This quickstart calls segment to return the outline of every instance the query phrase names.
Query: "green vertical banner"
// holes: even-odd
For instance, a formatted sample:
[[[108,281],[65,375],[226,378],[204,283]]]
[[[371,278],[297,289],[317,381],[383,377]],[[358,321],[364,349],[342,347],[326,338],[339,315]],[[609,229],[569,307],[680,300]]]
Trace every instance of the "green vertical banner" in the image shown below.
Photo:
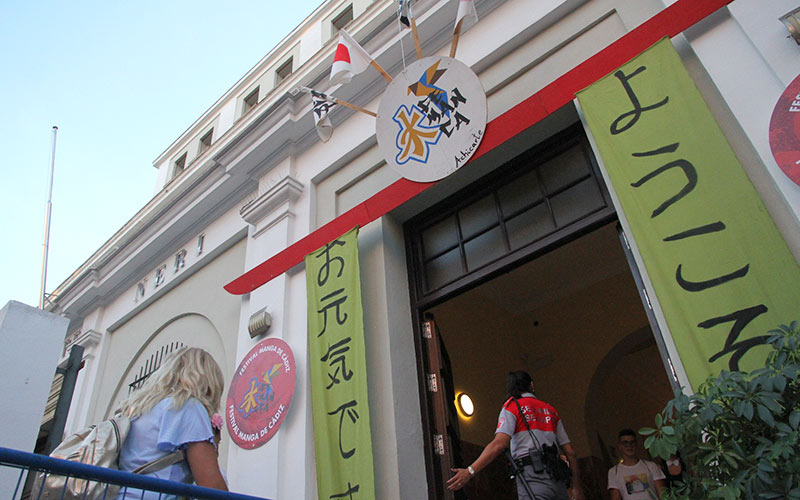
[[[669,40],[665,38],[616,71],[576,94],[648,273],[691,384],[696,388],[706,377],[724,370],[750,370],[762,364],[767,351],[764,345],[769,330],[800,317],[800,269],[710,111]]]
[[[357,227],[342,236],[305,257],[307,283],[309,356],[318,492],[319,500],[342,499],[358,499],[371,500],[375,499],[373,461],[368,394],[358,251]]]

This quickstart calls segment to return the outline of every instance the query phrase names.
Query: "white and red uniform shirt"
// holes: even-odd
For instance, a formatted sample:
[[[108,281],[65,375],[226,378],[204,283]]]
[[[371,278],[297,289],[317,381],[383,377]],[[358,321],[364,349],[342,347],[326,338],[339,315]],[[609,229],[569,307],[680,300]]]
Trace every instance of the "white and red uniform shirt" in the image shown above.
[[[532,393],[524,393],[518,400],[519,408],[511,398],[504,404],[499,416],[496,433],[503,433],[511,436],[510,448],[513,458],[519,458],[525,456],[533,446],[533,440],[528,432],[524,422],[518,415],[521,408],[532,433],[535,437],[540,447],[545,444],[551,445],[556,443],[560,446],[570,442],[559,415],[554,407],[543,401],[536,399]]]

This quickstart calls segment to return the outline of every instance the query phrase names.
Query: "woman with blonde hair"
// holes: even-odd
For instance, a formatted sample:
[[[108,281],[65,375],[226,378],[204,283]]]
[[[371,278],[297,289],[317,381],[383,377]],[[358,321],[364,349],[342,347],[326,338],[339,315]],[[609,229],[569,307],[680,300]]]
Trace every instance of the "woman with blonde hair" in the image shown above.
[[[122,404],[121,411],[132,419],[130,431],[121,449],[119,463],[121,470],[132,471],[155,460],[180,450],[184,451],[185,459],[148,474],[158,478],[188,483],[193,481],[200,486],[228,490],[219,468],[211,423],[211,415],[218,411],[223,389],[223,375],[218,365],[209,353],[201,349],[184,347],[171,354],[156,372],[152,373],[141,388],[137,390]],[[146,493],[143,498],[141,490],[122,489],[117,499],[135,498],[139,499],[158,498],[158,493]]]

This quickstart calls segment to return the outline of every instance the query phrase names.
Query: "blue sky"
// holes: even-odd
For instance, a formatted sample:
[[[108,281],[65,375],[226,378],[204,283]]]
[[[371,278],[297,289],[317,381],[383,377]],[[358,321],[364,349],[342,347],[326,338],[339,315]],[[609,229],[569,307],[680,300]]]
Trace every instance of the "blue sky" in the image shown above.
[[[157,174],[151,162],[237,81],[320,4],[323,0],[295,0],[284,10],[286,3],[273,1],[141,0],[134,1],[104,0],[62,2],[38,0],[6,0],[0,3],[0,147],[3,153],[0,210],[3,234],[0,247],[0,308],[12,299],[37,307],[40,287],[44,227],[53,125],[58,125],[47,292],[62,282],[153,196]]]

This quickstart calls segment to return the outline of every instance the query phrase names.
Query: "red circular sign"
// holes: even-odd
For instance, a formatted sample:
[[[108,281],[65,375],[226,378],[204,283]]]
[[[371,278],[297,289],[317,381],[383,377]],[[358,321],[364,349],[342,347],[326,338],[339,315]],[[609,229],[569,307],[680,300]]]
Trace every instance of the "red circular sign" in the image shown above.
[[[291,349],[283,340],[273,338],[262,341],[252,348],[239,365],[231,383],[227,399],[225,412],[228,431],[234,442],[239,446],[246,449],[253,449],[266,443],[277,431],[288,412],[295,388],[295,362]]]
[[[800,74],[789,85],[780,97],[773,111],[769,128],[769,142],[774,157],[781,170],[794,182],[800,186]]]

